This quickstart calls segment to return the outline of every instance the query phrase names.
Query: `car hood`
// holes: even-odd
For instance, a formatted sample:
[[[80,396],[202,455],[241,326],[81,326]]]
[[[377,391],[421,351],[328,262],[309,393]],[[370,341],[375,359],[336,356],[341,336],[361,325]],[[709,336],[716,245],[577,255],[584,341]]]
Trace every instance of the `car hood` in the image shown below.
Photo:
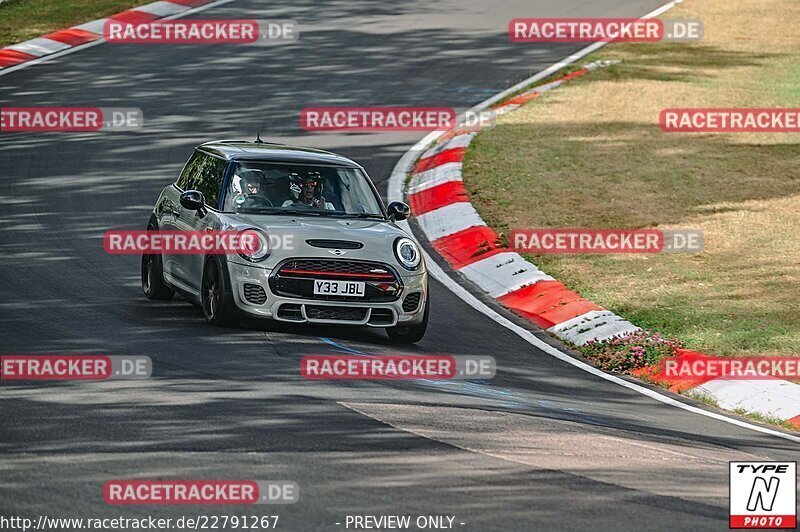
[[[250,215],[238,214],[220,216],[221,229],[226,230],[254,227],[264,230],[271,238],[272,254],[264,266],[271,267],[285,258],[300,257],[350,258],[388,263],[402,271],[403,269],[396,259],[393,250],[393,243],[399,237],[410,237],[407,233],[389,221],[335,218],[276,215]],[[312,246],[306,242],[311,239],[339,240],[362,243],[364,247],[357,249],[323,248]],[[334,249],[341,250],[333,254]]]

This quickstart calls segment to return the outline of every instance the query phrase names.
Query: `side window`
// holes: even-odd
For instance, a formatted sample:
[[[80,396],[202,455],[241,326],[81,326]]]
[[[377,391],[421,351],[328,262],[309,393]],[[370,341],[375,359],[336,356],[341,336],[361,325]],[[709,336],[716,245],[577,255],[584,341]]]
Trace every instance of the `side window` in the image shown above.
[[[216,209],[220,191],[227,162],[208,155],[202,155],[202,166],[199,171],[190,182],[191,188],[202,192],[204,196],[206,205]]]
[[[189,160],[175,184],[178,188],[184,191],[189,189],[189,185],[193,177],[197,175],[205,157],[202,153],[195,151],[191,158]]]

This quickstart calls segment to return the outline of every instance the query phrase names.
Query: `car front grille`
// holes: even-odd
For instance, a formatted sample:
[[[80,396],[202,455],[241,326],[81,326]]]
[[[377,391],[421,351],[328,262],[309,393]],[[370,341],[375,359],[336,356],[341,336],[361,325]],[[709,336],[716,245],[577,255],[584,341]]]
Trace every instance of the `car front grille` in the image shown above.
[[[340,323],[344,325],[366,325],[376,327],[389,327],[397,324],[397,313],[389,308],[356,306],[326,305],[306,303],[299,304],[295,303],[284,303],[279,306],[275,317],[280,321],[300,323],[309,322],[321,322]]]
[[[259,285],[249,283],[245,283],[243,287],[244,291],[244,296],[246,300],[250,303],[258,305],[262,305],[267,301],[267,296],[263,287]]]
[[[395,281],[395,275],[390,267],[379,263],[363,261],[320,259],[295,259],[287,262],[281,266],[279,271],[281,275],[302,277],[311,276],[316,278],[321,277],[328,279],[357,280],[388,281]]]
[[[325,306],[305,305],[306,316],[311,320],[325,320],[348,321],[363,321],[366,317],[368,309],[360,307],[345,307]]]
[[[274,271],[270,278],[270,285],[273,292],[282,296],[305,299],[336,301],[389,302],[398,300],[402,291],[402,284],[399,276],[392,267],[378,262],[341,259],[312,259],[290,259],[280,264]],[[365,282],[365,293],[363,297],[354,296],[314,295],[314,280],[335,280]]]
[[[407,295],[404,300],[402,305],[403,311],[408,313],[416,311],[419,305],[421,298],[421,292],[415,292]]]
[[[348,241],[329,239],[309,239],[305,242],[314,247],[332,249],[361,249],[363,246],[362,242]]]

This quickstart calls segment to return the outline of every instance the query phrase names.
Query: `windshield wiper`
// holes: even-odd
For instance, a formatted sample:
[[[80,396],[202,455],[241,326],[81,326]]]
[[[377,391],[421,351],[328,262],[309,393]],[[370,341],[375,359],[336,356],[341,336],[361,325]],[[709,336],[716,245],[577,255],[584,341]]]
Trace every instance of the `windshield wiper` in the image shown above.
[[[284,209],[268,210],[269,209],[258,210],[258,214],[265,214],[269,215],[273,214],[280,215],[301,215],[332,217],[343,217],[368,219],[376,219],[385,220],[383,215],[372,213],[354,213],[338,212],[326,210],[320,210],[290,209],[282,208]],[[239,211],[245,213],[249,212],[250,208],[246,211]]]
[[[383,215],[371,213],[330,213],[330,216],[344,217],[365,218],[369,218],[385,220],[384,219]]]
[[[303,215],[320,216],[325,213],[320,211],[308,210],[286,209],[280,209],[276,210],[265,210],[263,214],[276,214]]]

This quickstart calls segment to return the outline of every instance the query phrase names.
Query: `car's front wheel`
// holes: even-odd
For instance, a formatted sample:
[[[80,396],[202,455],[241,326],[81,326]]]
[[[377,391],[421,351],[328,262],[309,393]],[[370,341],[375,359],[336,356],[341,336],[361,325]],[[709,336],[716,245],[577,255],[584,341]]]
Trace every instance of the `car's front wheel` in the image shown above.
[[[201,304],[205,319],[210,324],[220,326],[230,324],[232,317],[232,311],[228,300],[225,293],[225,281],[223,273],[217,261],[213,259],[209,259],[206,263],[203,274],[201,293]]]
[[[410,325],[399,325],[385,329],[389,338],[396,342],[409,344],[418,342],[425,336],[428,323],[429,313],[430,293],[426,299],[424,312],[422,321],[418,324]]]

